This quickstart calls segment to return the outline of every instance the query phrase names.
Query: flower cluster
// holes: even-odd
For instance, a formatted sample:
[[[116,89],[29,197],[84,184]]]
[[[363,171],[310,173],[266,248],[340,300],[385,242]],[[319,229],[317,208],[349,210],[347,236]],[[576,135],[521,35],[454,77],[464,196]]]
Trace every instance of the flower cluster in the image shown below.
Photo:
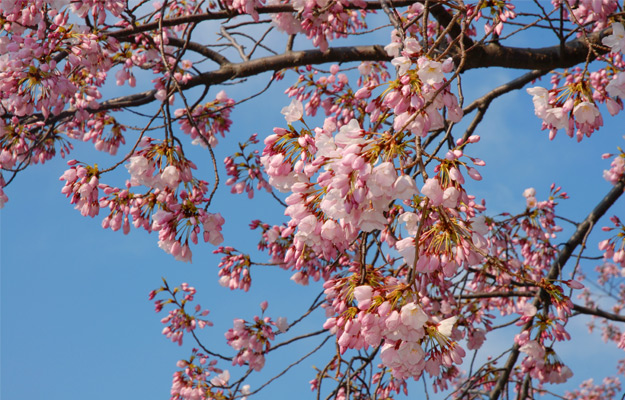
[[[454,67],[453,60],[449,58],[442,61],[433,60],[424,55],[420,43],[413,37],[407,37],[403,41],[396,31],[392,31],[391,44],[384,47],[388,54],[393,57],[392,63],[397,69],[398,79],[390,84],[389,89],[383,97],[375,99],[368,104],[366,111],[371,113],[371,120],[376,121],[390,109],[395,116],[392,127],[399,132],[407,130],[416,136],[425,137],[429,131],[443,128],[445,124],[445,119],[441,111],[446,110],[446,120],[457,123],[464,116],[456,97],[450,90],[444,74],[452,71]],[[417,69],[411,69],[416,65]]]
[[[625,276],[625,227],[617,216],[612,216],[610,219],[615,226],[609,227],[604,227],[603,231],[617,231],[611,238],[603,240],[599,244],[599,250],[604,252],[603,257],[606,264],[611,258],[615,265],[621,268],[620,276]]]
[[[209,314],[208,310],[203,310],[199,304],[194,305],[194,314],[190,315],[185,309],[188,303],[193,301],[196,293],[196,289],[184,283],[172,290],[164,279],[164,285],[150,292],[149,299],[153,300],[159,292],[166,292],[168,298],[164,300],[160,299],[155,300],[155,304],[156,312],[161,312],[165,306],[170,304],[175,307],[167,313],[169,314],[160,321],[167,326],[163,329],[162,333],[173,342],[182,345],[183,337],[186,332],[192,332],[198,327],[201,329],[207,326],[212,326],[213,323],[203,318]],[[181,295],[182,299],[178,299],[177,295]]]
[[[198,244],[198,236],[202,235],[204,241],[216,245],[223,241],[221,230],[224,220],[221,215],[206,212],[201,206],[207,203],[208,184],[204,181],[194,179],[191,170],[196,168],[194,164],[185,158],[179,147],[173,146],[168,142],[158,142],[144,136],[126,165],[131,176],[124,189],[109,186],[98,182],[101,174],[97,167],[84,166],[73,160],[68,163],[71,167],[60,179],[66,181],[62,191],[81,212],[92,217],[98,214],[101,208],[109,208],[109,214],[102,222],[103,228],[118,231],[121,227],[126,235],[129,231],[131,224],[137,228],[159,232],[159,247],[179,260],[190,261],[192,256],[189,243]],[[130,190],[136,186],[144,186],[148,189],[143,195]],[[99,190],[103,190],[104,196],[99,197]]]
[[[618,8],[618,1],[612,0],[603,0],[599,1],[587,0],[566,0],[568,6],[561,4],[565,18],[568,17],[571,22],[577,24],[582,24],[585,26],[590,26],[591,31],[598,31],[606,28],[609,24],[610,15]],[[558,2],[554,0],[552,2],[555,6]]]
[[[509,20],[516,18],[515,6],[509,2],[504,1],[500,2],[492,2],[483,4],[482,8],[476,10],[474,6],[470,6],[469,13],[474,18],[475,22],[484,17],[485,11],[487,8],[489,11],[490,17],[484,25],[484,30],[487,35],[493,33],[497,35],[501,35],[505,23]]]
[[[596,71],[590,72],[586,69],[575,68],[562,74],[554,73],[552,77],[553,88],[549,90],[542,87],[534,87],[526,90],[533,98],[535,113],[543,122],[543,128],[550,131],[549,138],[553,139],[558,131],[563,128],[569,137],[575,136],[579,142],[585,136],[589,136],[603,125],[603,119],[597,104],[605,103],[609,113],[613,116],[623,110],[623,100],[625,96],[625,65],[623,61],[623,52],[625,48],[625,29],[621,23],[615,21],[612,25],[612,34],[603,38],[602,43],[611,49],[609,57],[609,66]],[[608,15],[616,6],[616,2],[608,1],[609,5],[603,8],[598,8],[584,3],[573,13],[593,11],[589,14],[584,14],[589,21],[599,21],[597,30],[605,27],[606,18],[598,15]],[[563,76],[566,81],[562,87],[557,85]],[[597,14],[598,9],[602,11]]]
[[[107,209],[102,228],[129,233],[131,227],[158,232],[159,246],[180,261],[192,261],[191,245],[200,241],[221,245],[222,215],[207,212],[217,187],[194,176],[195,164],[187,158],[176,130],[189,135],[190,142],[212,149],[231,127],[235,101],[222,91],[206,103],[207,90],[198,101],[178,93],[235,79],[246,79],[282,57],[252,58],[271,48],[243,31],[261,22],[258,14],[281,9],[269,16],[280,31],[307,37],[329,58],[345,61],[378,47],[327,51],[332,40],[368,30],[363,18],[381,6],[395,28],[385,51],[391,63],[364,61],[356,68],[332,64],[327,71],[310,65],[294,68],[299,80],[285,91],[293,101],[281,110],[287,123],[265,138],[263,152],[249,149],[259,141],[255,134],[224,162],[232,193],[279,190],[284,196],[286,222],[280,226],[253,221],[250,228],[261,230],[259,248],[268,252],[271,264],[290,271],[295,282],[306,286],[310,279],[324,281],[325,300],[314,303],[327,311],[324,327],[334,333],[339,352],[311,384],[318,389],[332,370],[338,382],[335,398],[370,398],[372,391],[352,378],[377,384],[376,396],[386,397],[407,389],[406,380],[429,373],[436,391],[460,382],[459,366],[465,355],[461,339],[469,350],[480,348],[495,325],[496,311],[524,328],[514,341],[524,358],[509,381],[522,381],[524,374],[541,383],[565,382],[572,373],[556,356],[552,343],[571,339],[566,327],[574,306],[564,290],[584,288],[577,266],[569,279],[552,276],[559,254],[555,207],[567,195],[552,184],[549,200],[541,201],[532,187],[522,192],[527,207],[518,215],[485,216],[486,205],[466,190],[465,176],[479,182],[484,161],[465,154],[479,140],[473,123],[463,138],[455,140],[453,127],[463,119],[463,91],[451,84],[471,63],[472,49],[504,45],[503,29],[518,14],[511,0],[483,1],[477,5],[418,1],[405,7],[361,0],[237,0],[154,3],[154,12],[139,18],[125,0],[6,0],[0,6],[0,168],[11,173],[72,150],[72,141],[92,142],[96,149],[114,155],[126,142],[128,127],[113,113],[157,100],[161,107],[123,159],[108,170],[72,160],[62,177],[63,192],[83,215],[92,217]],[[578,33],[578,45],[589,44],[588,62],[582,67],[552,73],[551,88],[530,87],[535,112],[552,138],[561,130],[579,140],[592,135],[603,125],[602,106],[613,116],[622,111],[625,98],[625,29],[618,19],[618,0],[552,0],[554,9],[527,26],[546,25],[560,16],[560,35]],[[251,391],[237,381],[196,349],[189,359],[180,361],[171,388],[172,400],[243,398]],[[265,318],[266,301],[251,322],[238,318],[224,336],[236,353],[231,363],[260,372],[277,334],[290,328],[285,318]],[[196,291],[186,283],[172,289],[166,284],[150,293],[159,312],[168,307],[163,335],[181,345],[185,334],[212,325],[199,305],[191,307]],[[618,315],[625,303],[623,287],[611,282],[625,275],[625,230],[619,219],[613,216],[615,235],[599,243],[605,262],[597,268],[599,284],[617,300],[612,311]],[[220,285],[248,291],[252,281],[250,256],[228,246],[218,247]],[[235,14],[247,14],[238,22],[222,25],[224,53],[192,37],[194,24],[203,19],[240,18]],[[154,90],[100,102],[107,79],[134,88],[150,72]],[[346,353],[379,348],[379,373],[366,372],[341,359]],[[468,381],[486,391],[496,386],[494,363],[489,363]],[[621,150],[603,176],[614,185],[624,178],[625,155]],[[117,187],[103,183],[103,175],[124,165],[130,175],[125,185]],[[603,323],[603,337],[625,349],[625,333],[613,323]],[[607,381],[605,391],[586,384],[588,395],[608,393],[616,384]],[[0,175],[0,209],[8,199],[2,188],[12,177]],[[304,116],[315,116],[321,108],[326,118],[309,127]],[[475,22],[482,20],[486,36],[467,46],[477,34]],[[165,126],[162,141],[144,136]],[[247,52],[236,40],[256,41]],[[580,296],[590,306],[594,300],[586,289]],[[229,61],[236,48],[243,63]],[[214,64],[211,72],[203,71],[204,61]],[[588,42],[602,36],[603,47]],[[597,71],[590,59],[606,64]],[[272,79],[281,79],[286,72],[276,72]],[[364,59],[386,59],[383,53]],[[534,18],[524,10],[519,19]],[[189,58],[187,51],[201,54]]]
[[[363,10],[349,10],[353,7],[366,7],[366,3],[361,0],[352,1],[344,0],[331,1],[325,0],[297,0],[287,1],[274,1],[273,3],[291,4],[298,14],[284,13],[272,14],[273,24],[288,34],[304,32],[312,42],[314,46],[319,47],[321,51],[326,51],[330,40],[346,37],[350,32],[354,32],[364,27],[364,17],[367,11]],[[245,4],[252,4],[252,0],[248,0]],[[247,11],[255,18],[254,13]]]
[[[552,349],[546,348],[535,340],[531,340],[523,344],[519,350],[527,355],[521,364],[524,373],[529,373],[532,377],[537,379],[542,383],[562,383],[567,381],[573,374],[570,368],[561,363]]]
[[[618,378],[614,377],[607,377],[599,384],[595,384],[592,378],[584,381],[580,384],[579,389],[576,389],[571,392],[567,391],[564,397],[567,400],[585,400],[607,398],[616,398],[621,391],[621,384]]]
[[[233,328],[227,331],[225,335],[229,345],[239,353],[233,358],[233,365],[248,365],[251,370],[259,371],[264,367],[265,361],[265,355],[271,347],[270,341],[274,340],[277,332],[286,332],[288,326],[286,318],[282,317],[278,318],[275,322],[269,317],[263,317],[255,316],[252,322],[247,322],[242,319],[235,319]],[[266,301],[260,304],[263,314],[268,305]]]
[[[61,191],[67,198],[71,197],[70,203],[75,204],[75,208],[80,211],[83,216],[88,216],[93,217],[98,215],[100,207],[98,197],[100,185],[97,167],[93,168],[88,166],[80,165],[77,161],[73,160],[67,163],[71,166],[59,179],[65,181],[65,185]]]
[[[189,360],[182,360],[178,361],[177,366],[182,369],[174,373],[171,390],[171,400],[207,400],[212,399],[219,400],[227,398],[239,398],[246,400],[246,396],[250,394],[250,385],[236,386],[235,391],[233,388],[234,384],[230,382],[230,372],[216,367],[217,360],[209,360],[208,356],[200,352],[194,348]]]
[[[208,383],[212,373],[217,375],[211,379],[218,383],[227,382],[226,376],[227,372],[216,367],[217,360],[209,360],[209,357],[200,352],[194,348],[192,354],[188,360],[179,360],[176,365],[182,370],[174,372],[171,389],[171,400],[202,400],[216,398],[224,391],[218,389],[214,392],[212,389],[213,385]],[[217,387],[222,386],[217,383]]]
[[[584,135],[589,137],[592,133],[603,125],[603,120],[599,110],[592,100],[580,92],[576,92],[574,88],[566,88],[572,92],[570,96],[564,97],[565,101],[560,100],[562,97],[559,90],[550,90],[540,87],[527,88],[527,92],[533,96],[533,101],[536,115],[543,120],[543,129],[550,129],[550,139],[554,138],[558,130],[565,129],[568,136],[571,137],[575,134],[578,141],[582,140]]]
[[[604,179],[614,185],[621,179],[625,176],[625,153],[621,150],[619,154],[615,155],[607,153],[602,156],[604,158],[614,157],[611,163],[609,170],[604,170],[603,175]]]
[[[234,248],[221,246],[213,252],[216,254],[224,254],[218,266],[220,279],[219,282],[221,286],[230,288],[231,290],[240,289],[248,291],[251,285],[252,281],[250,270],[251,262],[248,255],[238,253]]]
[[[317,128],[313,136],[308,130],[296,131],[292,126],[289,130],[278,128],[274,129],[275,134],[265,140],[266,147],[261,160],[269,177],[269,183],[279,190],[293,192],[286,200],[288,207],[284,213],[292,218],[287,226],[297,230],[293,242],[296,258],[301,258],[306,250],[321,254],[328,260],[347,248],[359,230],[367,232],[384,229],[387,222],[385,215],[394,199],[409,200],[418,193],[414,180],[407,175],[398,175],[392,162],[383,162],[373,166],[370,160],[372,156],[365,144],[366,134],[355,119],[340,128],[335,138],[331,133],[337,127],[327,118],[324,128]],[[317,175],[322,166],[324,171]]]
[[[441,366],[447,371],[462,363],[465,352],[452,338],[459,337],[453,333],[458,318],[454,316],[442,320],[437,317],[430,317],[405,285],[393,278],[384,278],[376,271],[367,276],[380,284],[375,286],[367,285],[355,286],[354,279],[343,278],[327,281],[324,285],[328,303],[325,314],[337,316],[328,318],[324,326],[336,335],[340,351],[344,353],[347,349],[363,349],[381,344],[381,358],[384,365],[392,369],[394,378],[401,379],[412,377],[418,379],[425,369],[431,376],[439,376]],[[401,288],[390,292],[384,289],[393,287]]]

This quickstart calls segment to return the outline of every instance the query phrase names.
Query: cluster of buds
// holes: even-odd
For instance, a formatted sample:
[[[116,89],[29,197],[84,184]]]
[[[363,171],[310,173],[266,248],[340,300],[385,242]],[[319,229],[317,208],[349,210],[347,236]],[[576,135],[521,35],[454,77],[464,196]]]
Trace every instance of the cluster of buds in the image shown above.
[[[183,337],[185,333],[191,332],[198,328],[202,329],[207,326],[213,326],[212,322],[204,319],[210,312],[206,309],[202,310],[201,306],[197,303],[193,308],[193,315],[189,314],[185,308],[189,302],[193,302],[196,289],[184,283],[172,290],[164,279],[164,285],[150,292],[149,299],[153,301],[157,294],[163,292],[167,293],[168,299],[155,299],[155,306],[156,312],[161,312],[166,305],[172,305],[174,308],[167,313],[169,314],[160,321],[167,326],[161,331],[165,336],[173,342],[182,345]],[[182,297],[180,300],[178,296]]]
[[[616,232],[611,238],[603,240],[599,244],[599,250],[605,252],[603,256],[606,263],[611,259],[621,270],[621,276],[625,276],[625,227],[617,216],[612,216],[610,219],[614,225],[613,227],[604,227],[602,231],[611,231],[615,230]]]
[[[287,320],[283,317],[278,318],[275,322],[269,317],[263,317],[255,316],[252,322],[247,322],[242,319],[235,319],[233,328],[227,331],[225,335],[229,345],[239,353],[233,358],[233,365],[248,365],[252,370],[259,371],[264,367],[265,361],[265,355],[271,347],[270,341],[274,340],[277,332],[286,332],[288,328]],[[261,307],[263,314],[269,304],[265,301],[261,303]]]

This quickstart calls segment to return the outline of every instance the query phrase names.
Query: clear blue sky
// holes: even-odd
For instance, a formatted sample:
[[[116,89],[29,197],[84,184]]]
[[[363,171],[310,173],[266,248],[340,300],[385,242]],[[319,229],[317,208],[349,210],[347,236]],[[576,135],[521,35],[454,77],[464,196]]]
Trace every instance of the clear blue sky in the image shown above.
[[[3,400],[109,400],[115,398],[167,399],[176,361],[189,355],[192,345],[190,339],[180,348],[161,335],[162,325],[147,297],[149,291],[159,286],[161,277],[166,277],[173,286],[186,281],[198,288],[198,302],[210,310],[215,327],[199,332],[207,344],[225,347],[223,332],[232,326],[232,317],[250,318],[259,312],[259,302],[269,299],[268,315],[293,317],[306,308],[321,289],[318,284],[303,289],[289,280],[291,273],[269,268],[254,270],[254,282],[250,293],[232,292],[217,285],[217,258],[212,245],[194,246],[194,264],[179,263],[157,247],[157,236],[134,230],[128,236],[100,228],[101,215],[92,220],[81,216],[61,193],[62,183],[58,179],[66,169],[64,160],[59,159],[26,169],[6,190],[10,199],[1,213],[1,396]],[[605,114],[605,128],[580,144],[560,133],[551,143],[533,113],[531,97],[523,91],[512,93],[495,103],[477,132],[483,139],[469,151],[487,162],[481,170],[484,180],[471,186],[474,195],[487,198],[490,212],[517,211],[524,209],[523,189],[534,186],[539,200],[547,196],[550,183],[561,184],[571,197],[560,210],[569,218],[580,221],[611,186],[600,177],[610,163],[599,156],[624,145],[624,118],[614,119]],[[278,223],[284,219],[279,208],[272,208],[273,200],[265,194],[250,202],[245,196],[231,196],[226,186],[221,186],[213,211],[220,211],[226,219],[224,244],[253,252],[259,238],[246,227],[250,220],[260,217],[266,222]],[[219,161],[234,151],[237,142],[258,131],[260,137],[271,133],[272,127],[285,125],[279,110],[290,102],[281,93],[284,87],[278,85],[267,94],[241,106],[233,114],[232,132],[216,147]],[[605,360],[620,354],[612,347],[599,347],[597,338],[584,341],[585,346],[567,344],[564,359],[575,371],[574,383],[592,376],[597,380],[612,371],[611,361],[602,362],[602,369],[583,362],[593,354],[602,354]],[[518,71],[476,71],[464,77],[467,102],[518,75]],[[308,361],[304,367],[277,383],[257,398],[288,399],[293,387],[306,396],[313,374]],[[286,363],[293,354],[303,354],[320,340],[312,339],[274,357],[278,363]],[[208,180],[212,181],[207,153],[199,153],[195,160]],[[249,86],[224,87],[235,100],[247,96],[251,91]],[[89,145],[79,145],[70,158],[87,159]],[[494,349],[510,340],[500,334],[486,344]],[[323,318],[318,314],[300,329],[314,329]],[[609,214],[624,214],[625,208],[622,198]],[[267,80],[261,77],[252,83],[260,89]],[[111,159],[103,156],[103,165],[111,165]],[[237,376],[234,368],[221,364]],[[597,231],[593,238],[603,237]]]

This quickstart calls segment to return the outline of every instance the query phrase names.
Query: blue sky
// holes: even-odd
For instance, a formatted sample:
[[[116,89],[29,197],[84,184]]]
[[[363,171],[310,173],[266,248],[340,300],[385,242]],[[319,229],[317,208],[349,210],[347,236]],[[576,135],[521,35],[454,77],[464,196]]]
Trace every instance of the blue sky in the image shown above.
[[[189,355],[192,344],[188,339],[181,348],[171,343],[160,333],[163,326],[146,296],[165,276],[172,286],[186,281],[198,288],[197,302],[212,312],[208,318],[216,325],[199,333],[206,343],[227,350],[223,334],[237,317],[248,319],[259,313],[259,302],[269,300],[268,316],[293,318],[306,309],[321,288],[317,283],[303,289],[289,280],[291,273],[267,267],[253,271],[254,282],[250,293],[232,292],[217,285],[218,256],[212,255],[213,245],[194,246],[194,264],[179,263],[156,246],[157,235],[133,230],[128,236],[100,228],[101,216],[91,219],[82,217],[61,193],[62,183],[57,179],[64,173],[66,160],[58,159],[26,169],[6,190],[10,199],[0,214],[1,232],[1,399],[57,400],[131,398],[167,399],[176,361]],[[604,112],[605,128],[579,144],[561,133],[551,142],[533,114],[531,99],[522,89],[495,102],[478,130],[483,140],[469,149],[468,154],[484,159],[488,165],[480,170],[485,180],[471,184],[472,193],[488,199],[489,212],[520,211],[524,208],[523,189],[534,186],[539,200],[547,196],[551,182],[563,186],[572,198],[562,204],[561,214],[580,221],[611,186],[600,177],[610,162],[599,157],[624,145],[623,117],[611,118]],[[212,208],[225,216],[224,244],[253,252],[259,237],[247,227],[250,220],[261,217],[266,222],[279,223],[285,218],[270,196],[264,195],[250,201],[244,196],[234,196],[222,185]],[[235,150],[237,142],[258,131],[260,137],[270,134],[273,127],[286,125],[279,109],[288,104],[281,82],[264,95],[234,110],[232,131],[216,148],[218,162]],[[611,347],[600,347],[596,336],[580,346],[574,342],[564,345],[566,358],[575,372],[574,383],[592,376],[597,380],[612,372],[611,358],[621,355]],[[260,394],[258,398],[290,399],[293,388],[304,395],[308,394],[308,382],[313,376],[310,364],[322,365],[323,359],[313,359]],[[471,72],[464,77],[466,102],[519,75],[517,71],[496,70]],[[321,342],[316,337],[271,357],[281,365]],[[266,85],[266,76],[243,85],[223,87],[232,98],[239,99]],[[195,161],[207,180],[213,181],[207,153],[197,150]],[[509,343],[510,337],[500,334],[487,341],[486,353]],[[299,331],[316,330],[323,319],[319,312],[301,325]],[[71,158],[86,159],[94,153],[88,144],[78,144]],[[584,361],[593,354],[602,356],[602,369]],[[609,213],[623,215],[625,208],[623,198]],[[104,165],[110,165],[113,159],[98,155]],[[596,230],[593,243],[605,237]],[[221,363],[237,377],[240,371]],[[109,96],[122,94],[112,87]],[[126,170],[122,168],[117,177],[122,180]],[[598,254],[596,247],[590,247],[590,254]],[[263,379],[254,379],[251,387],[260,383]],[[576,329],[583,333],[584,327],[577,323]]]

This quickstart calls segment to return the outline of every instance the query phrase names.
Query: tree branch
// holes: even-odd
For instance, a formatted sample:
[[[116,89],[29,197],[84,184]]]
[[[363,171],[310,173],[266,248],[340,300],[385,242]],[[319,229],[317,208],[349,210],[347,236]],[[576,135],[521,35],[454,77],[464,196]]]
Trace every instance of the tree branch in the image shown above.
[[[588,59],[588,46],[602,46],[598,53],[603,54],[607,51],[601,44],[601,40],[612,32],[612,28],[608,28],[588,35],[588,43],[585,38],[579,38],[566,42],[564,46],[558,45],[540,48],[524,48],[508,47],[492,44],[476,46],[467,52],[464,70],[489,67],[500,67],[516,69],[533,69],[548,70],[571,67]],[[455,54],[454,59],[459,60],[462,54]],[[589,58],[593,61],[596,57],[593,53]]]
[[[481,122],[492,101],[500,96],[513,90],[520,89],[528,83],[548,73],[548,70],[533,70],[523,75],[492,90],[483,96],[473,101],[470,105],[463,109],[464,116],[477,108],[477,112],[471,123],[463,135],[463,141],[466,141],[474,132],[477,127]]]
[[[202,44],[195,42],[187,41],[177,38],[172,37],[168,39],[168,44],[172,46],[179,47],[184,47],[186,43],[186,48],[190,50],[194,51],[210,59],[220,65],[229,64],[230,62],[226,57]]]
[[[213,59],[221,64],[218,70],[202,73],[180,87],[184,90],[200,85],[213,85],[222,83],[232,79],[254,76],[265,72],[300,66],[337,62],[376,61],[390,61],[391,59],[381,45],[336,47],[323,52],[317,49],[291,52],[233,64],[224,59]],[[570,67],[588,59],[588,46],[583,39],[576,39],[568,42],[564,47],[565,51],[562,56],[560,45],[536,49],[507,47],[491,44],[483,46],[477,46],[466,53],[464,71],[475,68],[502,67],[517,69],[528,69],[547,70]],[[100,112],[116,108],[133,107],[147,104],[154,100],[155,90],[116,98],[103,102],[98,109],[87,109],[88,112]],[[612,29],[608,29],[588,35],[592,45],[599,45],[603,37],[611,33]],[[73,114],[76,110],[70,109],[47,121],[56,122]],[[44,120],[40,113],[28,117],[26,123]],[[456,61],[460,60],[461,54],[455,54]]]
[[[614,321],[625,322],[625,316],[607,312],[598,308],[590,308],[583,306],[574,304],[572,309],[581,314],[585,314],[592,315],[605,318]]]

